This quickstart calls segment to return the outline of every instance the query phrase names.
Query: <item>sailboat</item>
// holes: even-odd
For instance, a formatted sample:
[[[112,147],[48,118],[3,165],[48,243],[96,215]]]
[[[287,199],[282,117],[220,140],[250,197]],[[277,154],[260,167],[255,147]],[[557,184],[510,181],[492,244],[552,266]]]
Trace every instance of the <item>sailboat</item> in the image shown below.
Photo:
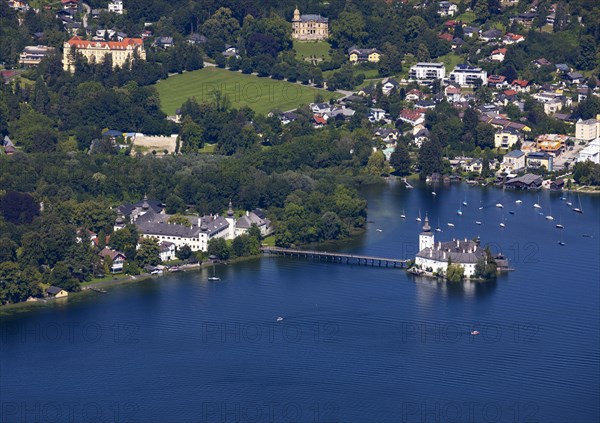
[[[516,200],[515,203],[519,205],[522,204],[522,200]]]
[[[482,225],[482,223],[483,222],[479,221],[474,222],[478,225]]]
[[[504,218],[504,214],[502,214],[502,218],[500,224],[498,225],[502,228],[505,228]]]
[[[441,228],[440,227],[440,222],[438,218],[438,224],[436,229],[434,230],[437,232],[442,232]]]
[[[460,205],[459,204],[459,209],[457,211],[457,215],[462,216],[463,213]]]
[[[567,200],[566,205],[570,207],[572,206],[572,203],[570,197],[570,191],[567,195]]]
[[[213,262],[213,269],[212,276],[210,276],[208,277],[208,281],[220,281],[220,279],[219,277],[215,275],[215,266]]]
[[[578,213],[583,213],[581,205],[581,202],[579,194],[578,193],[578,197],[579,207],[575,208],[573,208],[573,212],[574,211]]]
[[[552,209],[550,204],[549,208],[550,206],[550,214],[545,216],[546,220],[550,220],[550,221],[554,220],[554,217],[552,215]]]
[[[465,195],[465,199],[462,203],[462,205],[466,207],[468,205],[466,197],[466,193]]]
[[[434,191],[432,191],[432,195],[435,196],[438,194]]]
[[[538,197],[538,202],[536,203],[534,203],[533,207],[537,209],[541,209],[542,208],[540,204],[539,205],[540,199],[539,195]]]
[[[452,223],[448,223],[446,224],[450,227],[454,227],[455,225]]]
[[[560,220],[561,223],[556,224],[555,227],[559,229],[564,229],[564,226],[562,224],[562,216]]]
[[[563,232],[561,232],[560,241],[558,241],[558,243],[560,246],[564,246],[566,245],[564,241],[563,240]]]
[[[498,208],[503,208],[503,205],[501,203],[497,203],[495,206]]]
[[[405,211],[403,209],[402,215],[401,213],[400,218],[405,219],[406,219]]]
[[[416,219],[417,222],[421,222],[422,218],[421,220],[420,208],[419,211],[419,213],[417,218]]]

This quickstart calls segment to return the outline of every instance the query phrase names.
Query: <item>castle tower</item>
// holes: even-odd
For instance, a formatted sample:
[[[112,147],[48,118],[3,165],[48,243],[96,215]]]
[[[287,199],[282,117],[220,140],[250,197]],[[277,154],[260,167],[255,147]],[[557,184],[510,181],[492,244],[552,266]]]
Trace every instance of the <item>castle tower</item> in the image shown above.
[[[297,6],[296,7],[294,11],[294,15],[292,21],[293,22],[300,22],[301,20],[301,15],[299,10]]]
[[[423,232],[419,236],[419,251],[423,251],[426,248],[433,248],[434,244],[434,235],[431,231],[431,229],[427,215],[426,215],[423,227]]]
[[[226,214],[226,220],[229,224],[228,229],[228,239],[232,239],[235,238],[236,220],[235,222],[234,212],[231,200],[230,201],[228,206],[228,210]]]

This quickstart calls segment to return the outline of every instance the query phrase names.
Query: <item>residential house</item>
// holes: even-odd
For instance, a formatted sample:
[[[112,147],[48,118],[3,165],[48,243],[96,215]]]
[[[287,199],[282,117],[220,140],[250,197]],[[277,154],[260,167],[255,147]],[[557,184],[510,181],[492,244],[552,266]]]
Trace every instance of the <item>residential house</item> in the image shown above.
[[[599,137],[600,137],[600,116],[596,116],[598,117],[595,119],[582,120],[580,119],[576,122],[575,137],[578,141],[590,141]]]
[[[160,258],[163,263],[176,259],[176,244],[168,241],[161,241],[159,244],[159,252]]]
[[[430,81],[437,79],[444,79],[446,74],[445,68],[443,62],[420,62],[410,68],[409,73],[409,80]]]
[[[420,109],[433,109],[436,107],[436,103],[434,101],[430,100],[420,100],[416,102],[415,103],[415,108]]]
[[[415,102],[421,100],[421,97],[422,99],[423,95],[420,90],[416,89],[412,89],[406,93],[405,99],[409,101]]]
[[[207,43],[208,41],[207,37],[203,35],[196,33],[192,33],[194,34],[190,34],[187,38],[187,42],[190,44],[197,45],[202,45]]]
[[[362,49],[355,46],[353,46],[348,49],[349,61],[354,64],[369,62],[370,63],[378,63],[380,60],[383,53],[379,50],[375,48],[366,48]]]
[[[368,118],[370,122],[375,123],[373,122],[378,122],[382,120],[386,120],[388,116],[385,110],[378,108],[371,108],[369,112],[369,116]]]
[[[585,148],[580,151],[577,159],[579,162],[590,161],[597,164],[600,164],[600,138],[596,138],[596,139],[590,142]]]
[[[561,94],[555,93],[544,92],[540,92],[533,95],[532,97],[542,104],[544,108],[544,112],[549,115],[555,113],[559,111],[565,106],[570,106],[571,100]]]
[[[123,2],[122,0],[113,0],[108,3],[108,11],[112,13],[115,13],[121,15],[124,13]]]
[[[582,86],[578,87],[577,92],[578,96],[577,101],[580,102],[581,102],[587,99],[589,91],[590,91],[589,87],[585,86]]]
[[[565,183],[564,179],[560,178],[555,179],[557,180],[551,181],[550,185],[550,189],[553,191],[559,191],[563,189],[565,184]]]
[[[428,140],[430,135],[430,133],[428,129],[422,124],[418,124],[413,127],[413,143],[419,148],[421,148],[422,143]]]
[[[544,167],[549,172],[553,171],[553,157],[551,154],[544,152],[532,152],[526,155],[526,168],[537,169]]]
[[[316,114],[321,114],[330,113],[332,109],[330,104],[328,103],[311,103],[309,106],[312,112]]]
[[[403,109],[400,113],[398,119],[403,122],[407,123],[414,127],[414,126],[425,122],[425,109]]]
[[[515,21],[520,24],[527,28],[531,27],[536,16],[536,13],[530,12],[523,12],[525,13],[520,13],[517,17],[513,18],[511,18],[511,21]]]
[[[572,84],[578,84],[582,83],[585,79],[585,78],[581,73],[577,72],[569,72],[564,76],[564,80],[565,79]]]
[[[283,125],[286,125],[298,119],[298,115],[294,112],[285,112],[280,116],[280,120]]]
[[[501,168],[509,174],[517,174],[520,170],[525,168],[525,153],[520,150],[512,150],[503,156],[503,160],[501,166]]]
[[[571,72],[571,68],[568,65],[564,64],[556,64],[555,66],[557,73],[566,73]]]
[[[458,6],[455,4],[448,1],[441,1],[438,5],[438,14],[443,17],[450,16],[454,16],[458,11]]]
[[[537,190],[541,188],[542,183],[543,179],[541,176],[533,174],[525,174],[525,175],[511,179],[504,184],[505,187],[510,189],[529,190]]]
[[[506,77],[502,75],[490,75],[487,80],[488,86],[491,87],[498,89],[502,89],[508,86],[508,84],[506,80]]]
[[[463,28],[463,31],[464,37],[468,37],[471,38],[475,36],[479,36],[481,34],[481,30],[475,27],[469,26],[467,26]]]
[[[460,88],[455,85],[449,84],[444,89],[444,94],[446,99],[449,103],[453,103],[463,101],[464,97],[463,99],[462,93]]]
[[[74,12],[78,12],[80,5],[78,0],[61,0],[61,5],[64,10],[70,10]]]
[[[59,287],[53,286],[51,286],[46,289],[46,294],[48,297],[57,298],[63,298],[68,296],[68,291],[65,290]]]
[[[5,136],[3,141],[4,153],[8,156],[15,154],[17,150],[16,149],[13,143],[8,136]]]
[[[495,132],[494,140],[494,144],[495,148],[505,149],[509,149],[513,147],[517,143],[523,141],[523,137],[521,133],[515,129],[511,128],[504,128]]]
[[[382,84],[382,92],[385,96],[390,94],[392,90],[398,90],[400,85],[397,81],[391,78],[389,78],[384,82]]]
[[[494,28],[484,32],[480,34],[480,39],[485,42],[489,42],[494,40],[498,40],[501,38],[503,33],[499,30]]]
[[[50,55],[55,51],[54,47],[51,47],[40,45],[36,46],[25,46],[23,53],[20,54],[19,60],[19,64],[26,66],[38,66],[44,58]]]
[[[516,79],[512,81],[511,85],[510,85],[512,89],[518,92],[530,92],[530,85],[529,81],[525,80]]]
[[[388,144],[393,144],[395,145],[400,135],[399,131],[393,128],[380,128],[375,131],[374,135],[382,141]]]
[[[487,72],[481,68],[473,67],[467,64],[458,64],[455,68],[450,74],[450,81],[455,82],[461,86],[471,86],[476,85],[480,81],[482,82],[487,81]]]
[[[8,7],[11,8],[16,11],[21,12],[27,12],[30,8],[29,4],[25,1],[19,0],[8,0]]]
[[[483,168],[483,164],[481,159],[474,159],[465,164],[464,163],[463,169],[467,172],[481,174],[482,168]]]
[[[508,45],[516,44],[524,41],[526,38],[522,35],[510,33],[507,33],[503,38],[502,40],[503,44]]]
[[[318,128],[320,128],[327,124],[327,119],[323,116],[316,114],[312,116],[313,126],[313,127]]]
[[[234,57],[238,58],[240,57],[237,48],[233,46],[227,46],[226,44],[226,49],[221,54],[227,58]]]
[[[536,67],[539,68],[552,65],[553,64],[546,59],[544,58],[540,58],[534,61],[533,62]]]
[[[452,34],[448,33],[443,33],[438,35],[438,38],[449,42],[451,43],[453,39],[453,38]]]
[[[506,48],[498,48],[500,49],[493,50],[490,56],[490,60],[492,61],[496,61],[501,62],[504,60],[507,50]]]
[[[111,273],[120,273],[123,271],[125,260],[126,262],[126,256],[122,253],[118,251],[112,249],[106,246],[102,251],[99,252],[99,256],[105,261],[108,257],[111,261]]]
[[[373,84],[369,85],[360,89],[357,94],[364,97],[372,96],[376,92],[376,88]]]
[[[156,47],[158,47],[164,49],[172,47],[174,44],[173,37],[157,37],[154,41],[152,45]]]

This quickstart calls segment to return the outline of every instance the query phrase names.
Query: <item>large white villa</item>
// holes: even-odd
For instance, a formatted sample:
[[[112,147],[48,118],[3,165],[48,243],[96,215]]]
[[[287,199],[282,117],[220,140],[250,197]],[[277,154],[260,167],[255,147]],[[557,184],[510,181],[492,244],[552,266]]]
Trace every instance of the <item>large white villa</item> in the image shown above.
[[[118,217],[115,222],[114,231],[124,228],[127,223],[134,224],[142,237],[157,239],[159,243],[165,242],[174,244],[177,250],[187,244],[194,251],[208,251],[208,240],[215,238],[233,239],[245,233],[255,224],[260,231],[262,236],[268,236],[272,231],[271,223],[260,210],[248,211],[238,219],[235,218],[231,201],[225,217],[215,214],[204,216],[185,216],[189,224],[174,223],[171,219],[173,215],[165,214],[164,205],[159,202],[145,199],[137,204],[123,204],[117,208]]]
[[[446,242],[435,242],[434,235],[429,224],[428,217],[425,217],[423,231],[419,236],[419,253],[417,253],[415,260],[415,264],[418,268],[432,273],[436,273],[441,275],[446,273],[449,263],[461,265],[464,269],[464,275],[467,279],[475,275],[475,267],[478,261],[485,257],[485,250],[479,247],[478,243],[474,241],[465,239],[463,240],[454,239]]]

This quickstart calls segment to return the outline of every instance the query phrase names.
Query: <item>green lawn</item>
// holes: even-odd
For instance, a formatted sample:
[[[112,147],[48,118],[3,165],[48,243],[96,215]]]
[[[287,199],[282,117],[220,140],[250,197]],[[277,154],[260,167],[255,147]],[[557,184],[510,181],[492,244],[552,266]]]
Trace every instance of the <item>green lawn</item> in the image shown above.
[[[454,68],[455,68],[457,64],[463,63],[466,61],[462,57],[453,53],[449,53],[447,54],[439,57],[433,60],[433,61],[438,62],[443,62],[445,66],[448,75]]]
[[[330,56],[329,54],[330,44],[325,41],[319,41],[307,42],[293,41],[293,47],[296,52],[296,57],[298,60],[302,60],[308,57],[314,57],[321,58],[324,60],[329,60]]]
[[[476,18],[476,16],[474,12],[466,12],[452,19],[456,21],[460,21],[464,23],[469,23],[473,22]]]
[[[274,109],[283,110],[289,110],[314,101],[318,92],[326,99],[333,97],[338,98],[338,94],[295,83],[273,80],[212,67],[207,67],[200,70],[172,76],[157,83],[156,88],[160,97],[162,110],[168,115],[173,115],[177,109],[189,98],[194,97],[200,102],[210,102],[213,98],[212,94],[215,90],[219,90],[230,98],[233,107],[250,106],[257,114],[266,114]]]

